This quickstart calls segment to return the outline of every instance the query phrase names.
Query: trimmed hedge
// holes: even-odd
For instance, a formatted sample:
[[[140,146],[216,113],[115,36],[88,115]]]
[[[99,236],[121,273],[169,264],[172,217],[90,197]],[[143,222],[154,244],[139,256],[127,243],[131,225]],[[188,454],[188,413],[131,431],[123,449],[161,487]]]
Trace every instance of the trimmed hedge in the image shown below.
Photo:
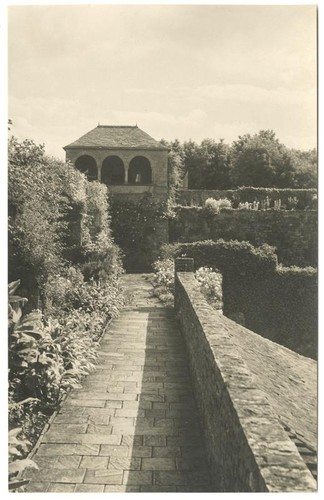
[[[220,239],[216,241],[208,240],[191,243],[179,243],[164,245],[161,250],[161,258],[192,257],[195,262],[195,269],[206,266],[219,268],[223,273],[234,269],[239,273],[249,270],[252,272],[258,270],[264,273],[274,272],[277,265],[277,257],[274,251],[274,248],[266,244],[259,247],[253,247],[250,243],[245,241],[241,242],[235,240],[227,241]]]
[[[189,243],[180,243],[164,246],[162,252],[162,258],[173,258],[183,256],[190,257],[195,260],[195,269],[204,266],[217,268],[223,273],[223,292],[224,314],[229,317],[244,317],[244,323],[246,327],[305,356],[317,359],[317,270],[310,267],[302,269],[296,267],[284,268],[277,265],[277,259],[272,247],[266,245],[256,248],[247,242],[229,241],[218,240]]]

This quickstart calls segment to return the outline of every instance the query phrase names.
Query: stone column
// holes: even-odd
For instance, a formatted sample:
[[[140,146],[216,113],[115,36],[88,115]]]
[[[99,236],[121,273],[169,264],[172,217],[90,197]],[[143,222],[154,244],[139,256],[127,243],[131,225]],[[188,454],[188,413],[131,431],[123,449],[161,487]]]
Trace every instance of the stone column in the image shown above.
[[[98,182],[101,182],[101,173],[102,165],[102,161],[97,160],[97,178]]]
[[[125,165],[125,178],[124,183],[127,184],[128,184],[128,176],[129,164]]]

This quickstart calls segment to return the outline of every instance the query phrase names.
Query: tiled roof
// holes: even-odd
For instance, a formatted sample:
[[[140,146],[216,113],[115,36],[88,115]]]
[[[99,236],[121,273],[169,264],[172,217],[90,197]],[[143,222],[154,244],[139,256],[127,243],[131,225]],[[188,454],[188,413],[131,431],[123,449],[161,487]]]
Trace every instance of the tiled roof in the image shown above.
[[[75,148],[94,148],[117,149],[150,149],[167,150],[168,148],[164,146],[159,142],[154,139],[145,132],[136,126],[116,126],[98,125],[98,126],[70,144],[64,147],[64,149]]]

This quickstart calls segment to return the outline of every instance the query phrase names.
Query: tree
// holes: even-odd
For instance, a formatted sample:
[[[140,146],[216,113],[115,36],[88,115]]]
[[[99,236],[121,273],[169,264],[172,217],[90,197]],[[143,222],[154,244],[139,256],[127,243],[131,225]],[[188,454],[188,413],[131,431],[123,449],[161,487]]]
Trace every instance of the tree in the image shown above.
[[[228,189],[232,187],[231,172],[231,163],[229,147],[221,138],[219,142],[217,142],[211,139],[206,139],[201,142],[201,149],[204,151],[206,160],[205,167],[205,174],[201,181],[201,187],[205,189]]]
[[[295,173],[294,180],[294,187],[299,188],[317,188],[317,155],[316,148],[308,151],[302,151],[294,149],[290,149],[289,152],[294,168]]]
[[[237,186],[276,187],[281,188],[292,187],[294,182],[294,166],[288,150],[276,137],[274,131],[270,130],[262,130],[257,134],[253,135],[247,134],[243,136],[239,136],[239,139],[232,144],[231,151],[233,168],[232,172],[233,180]]]
[[[231,174],[231,168],[230,151],[229,147],[222,138],[218,143],[213,139],[206,138],[202,141],[200,145],[191,140],[184,143],[184,167],[186,172],[188,172],[189,188],[194,189],[227,189],[232,187]]]
[[[184,173],[184,157],[183,148],[179,140],[169,141],[162,139],[161,142],[164,145],[169,148],[168,161],[168,175],[169,197],[169,202],[172,206],[175,202],[177,190],[181,187],[183,181]]]
[[[179,140],[161,142],[170,148],[169,159],[169,179],[170,193],[180,187],[184,176],[188,175],[188,189],[218,189],[223,190],[243,186],[289,188],[312,188],[317,186],[317,157],[316,150],[304,151],[293,149],[289,149],[277,139],[274,130],[262,130],[255,135],[247,134],[241,136],[229,146],[222,138],[218,141],[209,138],[205,139],[199,144],[192,140],[185,141],[182,145]]]

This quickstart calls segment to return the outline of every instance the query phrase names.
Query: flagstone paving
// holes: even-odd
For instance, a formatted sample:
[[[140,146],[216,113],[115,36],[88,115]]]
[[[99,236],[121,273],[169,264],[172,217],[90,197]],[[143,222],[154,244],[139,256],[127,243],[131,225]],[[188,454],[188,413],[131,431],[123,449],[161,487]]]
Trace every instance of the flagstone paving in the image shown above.
[[[162,306],[158,300],[152,296],[152,288],[145,275],[125,275],[123,279],[125,288],[132,298],[119,317],[110,324],[102,339],[97,369],[84,380],[82,389],[72,390],[45,434],[33,459],[39,465],[39,470],[29,470],[27,476],[30,480],[26,492],[199,492],[210,491],[203,444],[196,408],[191,386],[184,345],[173,310]]]

